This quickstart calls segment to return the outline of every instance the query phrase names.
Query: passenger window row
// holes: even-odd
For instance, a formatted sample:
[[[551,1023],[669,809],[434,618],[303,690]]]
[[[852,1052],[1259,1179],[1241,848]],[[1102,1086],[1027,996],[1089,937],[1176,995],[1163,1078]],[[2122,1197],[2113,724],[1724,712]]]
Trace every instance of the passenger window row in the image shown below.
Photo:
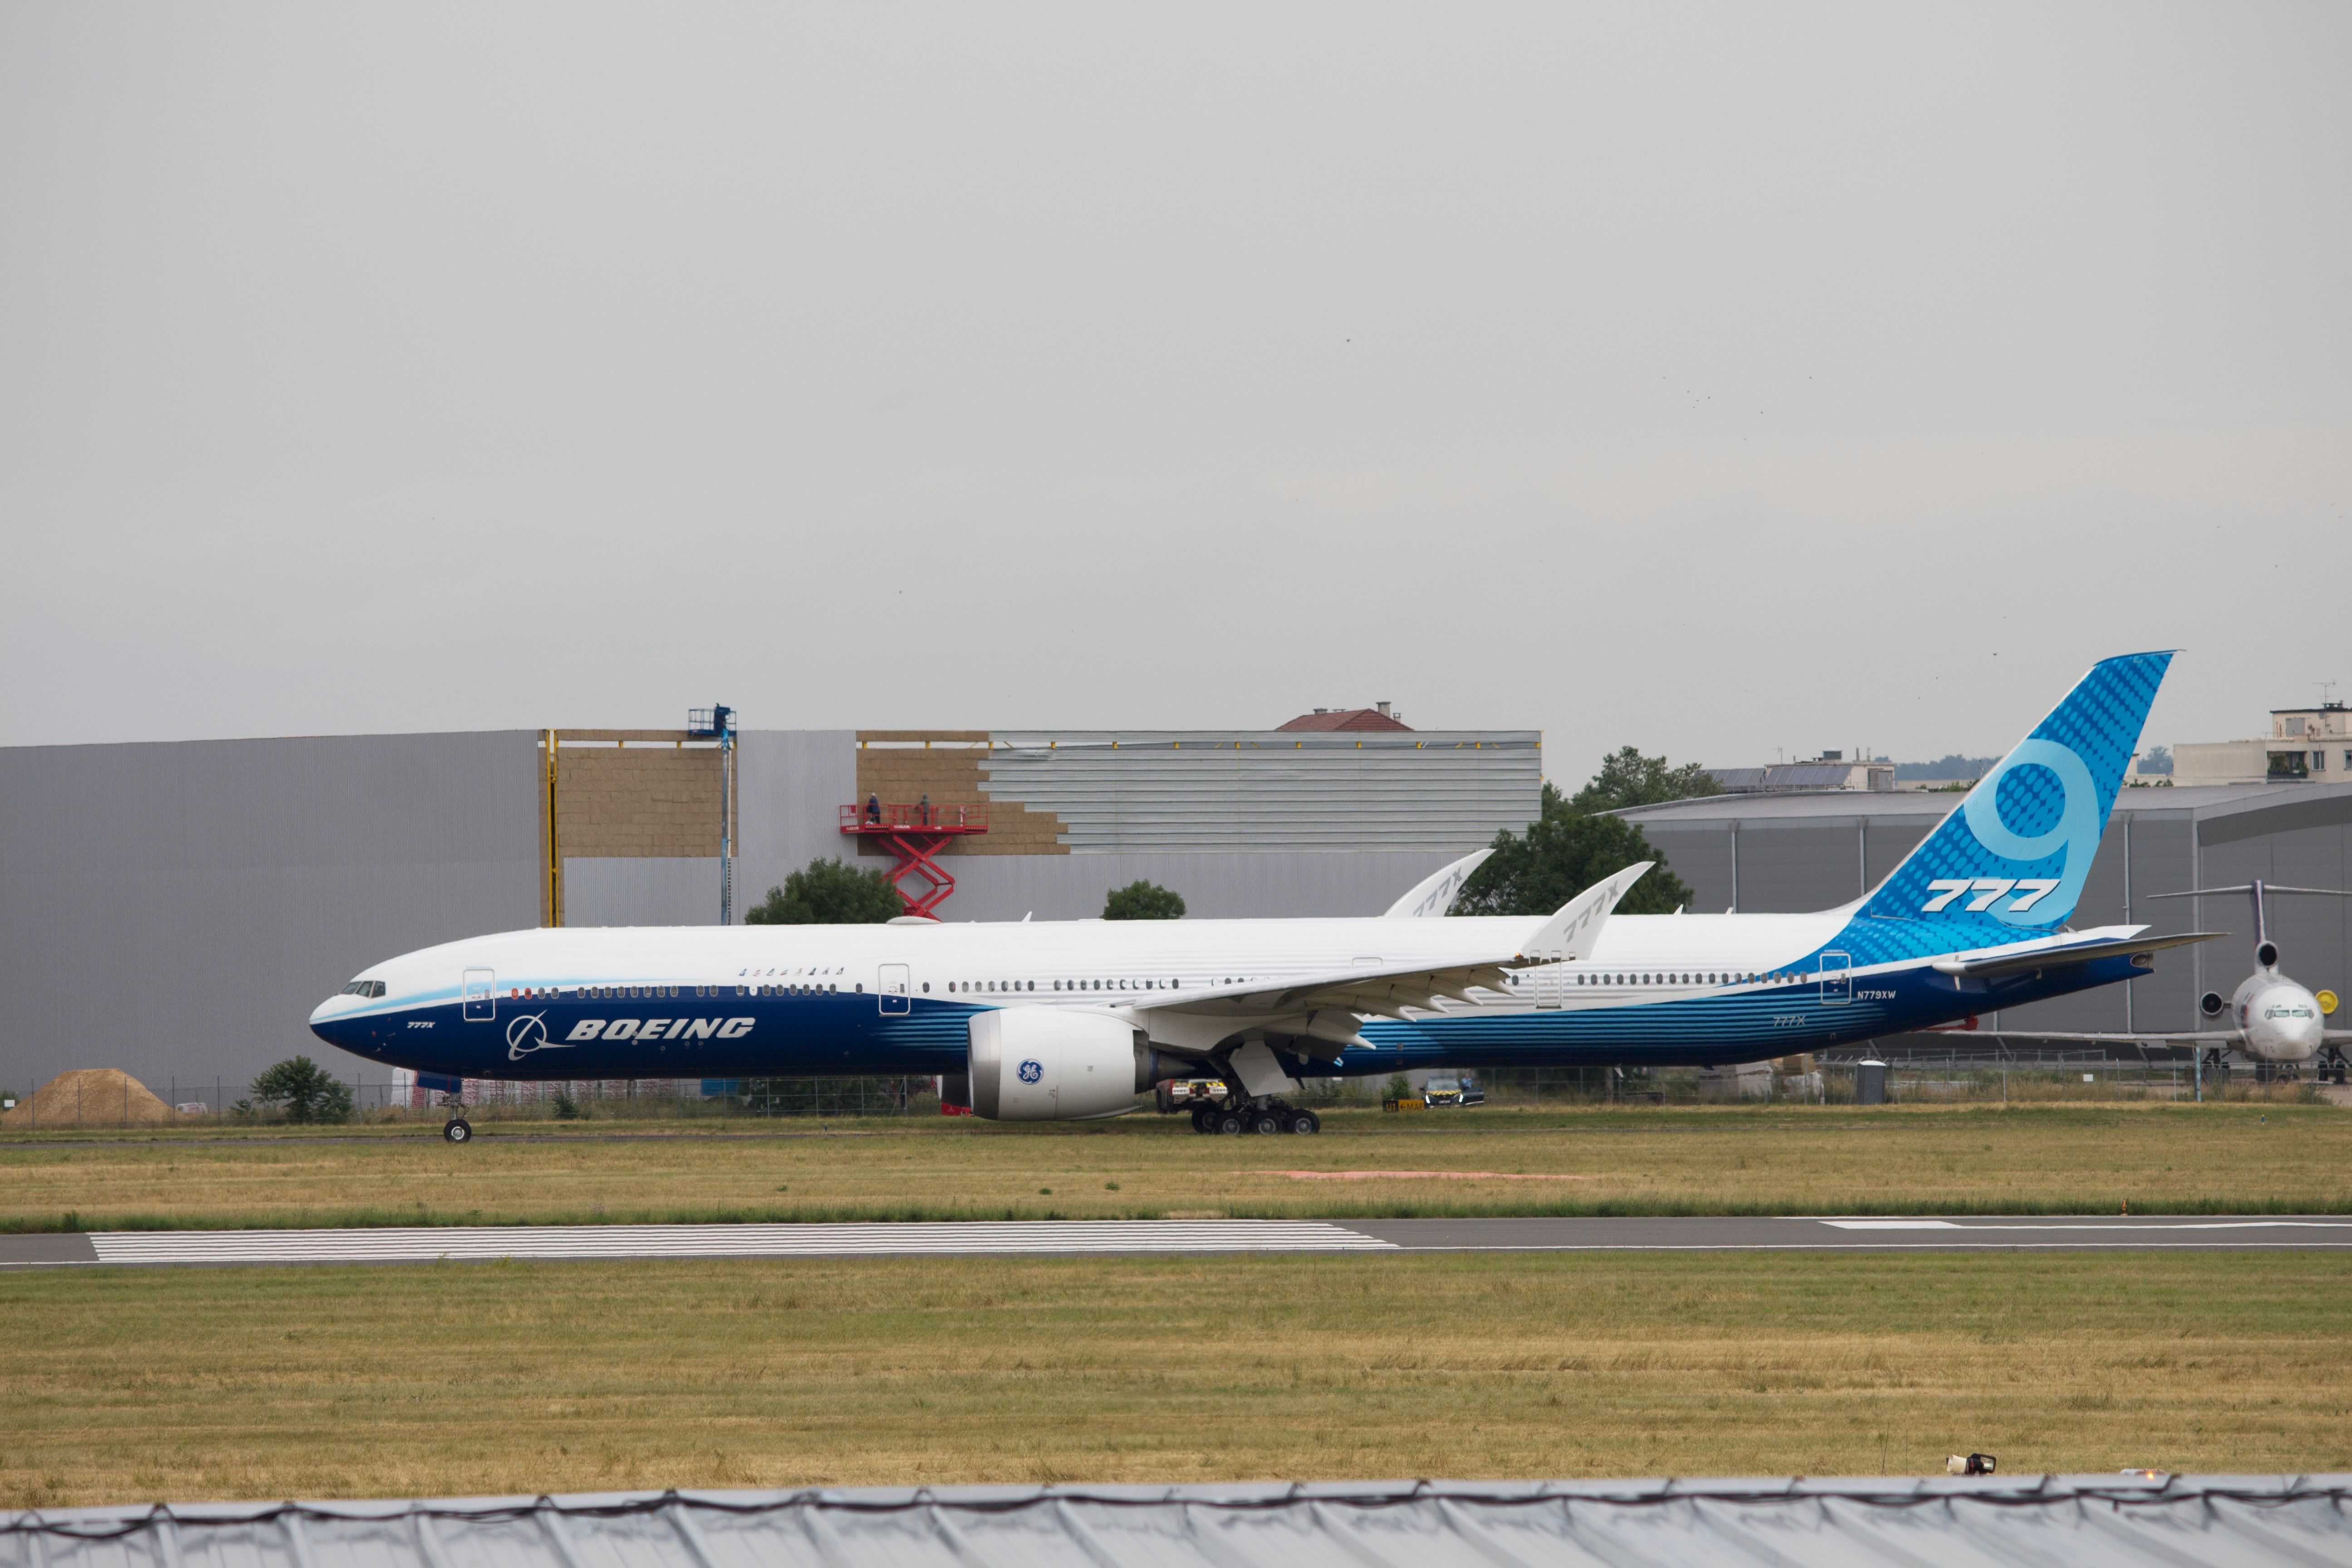
[[[1056,980],[1051,983],[1051,990],[1057,992],[1162,990],[1180,988],[1182,983],[1173,978],[1134,979]],[[951,994],[1034,992],[1038,988],[1035,981],[946,982],[946,990]]]
[[[1645,972],[1579,974],[1574,981],[1577,985],[1625,987],[1660,984],[1796,984],[1806,978],[1802,973],[1792,972],[1745,973],[1706,972],[1702,973],[1665,973]]]
[[[612,1001],[761,995],[803,995],[838,994],[838,983],[808,983],[804,984],[737,984],[668,985],[665,984],[612,984],[569,987],[509,987],[509,998],[520,1000]],[[344,993],[380,995],[383,994],[382,982],[354,983]],[[373,985],[372,993],[359,990],[362,985]],[[862,994],[862,984],[853,989]]]

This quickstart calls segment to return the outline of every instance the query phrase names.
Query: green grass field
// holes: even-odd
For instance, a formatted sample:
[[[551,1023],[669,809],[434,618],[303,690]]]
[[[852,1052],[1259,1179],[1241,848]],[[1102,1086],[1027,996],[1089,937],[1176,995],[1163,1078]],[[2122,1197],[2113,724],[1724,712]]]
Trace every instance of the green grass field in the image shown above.
[[[1950,1450],[1995,1452],[2006,1472],[2158,1468],[2233,1471],[2352,1469],[2352,1262],[2331,1253],[1903,1256],[1625,1255],[814,1261],[76,1271],[0,1275],[0,1506],[648,1488],[1070,1480],[1936,1472]]]
[[[447,1146],[428,1128],[29,1136],[0,1141],[0,1229],[755,1219],[1759,1213],[2326,1212],[2352,1212],[2352,1115],[2330,1105],[2233,1105],[1486,1110],[1405,1116],[1339,1111],[1318,1138],[1202,1138],[1172,1117],[1032,1127],[943,1119],[671,1124],[494,1123],[470,1146]]]

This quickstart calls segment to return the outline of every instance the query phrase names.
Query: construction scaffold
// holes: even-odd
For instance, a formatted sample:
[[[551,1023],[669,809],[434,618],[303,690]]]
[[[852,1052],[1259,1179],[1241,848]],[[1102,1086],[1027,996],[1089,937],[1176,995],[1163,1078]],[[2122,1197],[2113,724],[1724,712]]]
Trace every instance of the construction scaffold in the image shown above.
[[[970,804],[889,803],[870,800],[865,805],[850,805],[841,807],[840,832],[877,843],[893,856],[896,863],[889,878],[908,916],[936,918],[935,910],[954,891],[954,879],[933,858],[953,839],[988,832],[988,806]],[[911,891],[903,880],[911,874],[920,879],[920,887]]]

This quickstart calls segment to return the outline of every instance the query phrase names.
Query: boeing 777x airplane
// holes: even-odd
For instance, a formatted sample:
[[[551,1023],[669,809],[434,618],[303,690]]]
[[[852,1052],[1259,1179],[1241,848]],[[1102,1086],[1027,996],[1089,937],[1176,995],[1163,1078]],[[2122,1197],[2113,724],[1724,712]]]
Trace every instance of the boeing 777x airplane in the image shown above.
[[[2145,938],[2142,925],[2067,930],[2123,774],[2171,655],[2161,651],[2102,660],[1876,889],[1853,904],[1815,914],[1612,915],[1646,863],[1609,877],[1549,917],[1381,918],[528,930],[438,945],[371,967],[311,1015],[319,1037],[370,1060],[415,1068],[426,1088],[455,1089],[461,1079],[558,1079],[934,1074],[967,1083],[971,1108],[982,1117],[1034,1121],[1118,1115],[1160,1079],[1217,1074],[1233,1086],[1251,1124],[1313,1131],[1315,1119],[1279,1101],[1302,1078],[1428,1068],[1731,1064],[1856,1041],[2116,982],[2151,969],[2154,951],[2203,937]],[[1448,1015],[1483,992],[1534,1000],[1530,1010]]]

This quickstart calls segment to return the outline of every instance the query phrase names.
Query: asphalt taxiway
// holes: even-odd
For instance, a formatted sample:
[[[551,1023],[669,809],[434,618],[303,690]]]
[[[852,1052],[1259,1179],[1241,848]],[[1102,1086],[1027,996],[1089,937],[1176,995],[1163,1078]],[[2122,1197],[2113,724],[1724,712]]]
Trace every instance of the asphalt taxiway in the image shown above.
[[[1717,1216],[1350,1220],[1146,1220],[397,1227],[323,1229],[119,1231],[0,1236],[0,1269],[117,1265],[176,1266],[658,1258],[764,1258],[871,1256],[1034,1256],[1349,1252],[1664,1251],[2263,1250],[2352,1248],[2352,1216]]]

